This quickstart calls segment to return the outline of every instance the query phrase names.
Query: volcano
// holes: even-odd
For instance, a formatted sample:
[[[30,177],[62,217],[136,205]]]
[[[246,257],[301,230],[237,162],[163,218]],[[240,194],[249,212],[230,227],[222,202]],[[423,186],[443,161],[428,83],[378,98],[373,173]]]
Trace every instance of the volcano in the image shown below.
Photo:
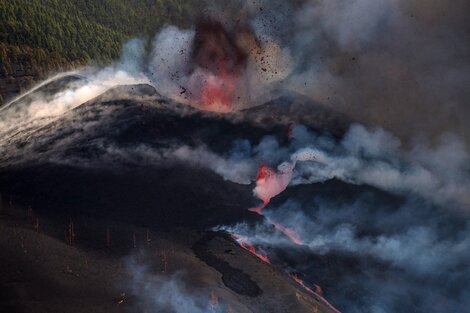
[[[228,311],[228,303],[235,312],[265,312],[265,306],[272,312],[311,312],[313,307],[322,312],[330,312],[329,306],[278,269],[259,260],[229,235],[207,231],[219,225],[230,225],[239,222],[257,223],[262,217],[246,209],[260,204],[252,192],[254,181],[242,184],[226,178],[207,164],[205,158],[222,155],[233,148],[233,143],[242,138],[257,145],[265,135],[275,136],[282,142],[288,142],[290,125],[301,123],[311,128],[329,132],[334,136],[341,136],[349,122],[346,118],[300,96],[286,93],[263,105],[231,113],[206,112],[178,103],[161,95],[149,84],[114,86],[93,99],[52,116],[43,116],[26,123],[10,127],[0,135],[3,149],[0,153],[0,189],[2,196],[2,232],[13,236],[12,241],[2,241],[2,253],[13,253],[17,261],[2,265],[3,289],[10,295],[1,305],[12,310],[21,310],[14,303],[33,304],[25,298],[25,293],[38,293],[39,312],[48,312],[52,304],[48,302],[49,295],[39,291],[44,280],[39,272],[63,270],[66,275],[50,285],[66,284],[65,289],[59,292],[68,304],[55,304],[67,308],[77,301],[70,298],[91,279],[92,270],[78,261],[77,253],[103,269],[93,284],[99,285],[106,281],[120,288],[106,288],[101,296],[90,294],[79,296],[84,313],[93,302],[101,302],[103,308],[120,309],[115,303],[122,300],[128,310],[136,309],[139,296],[126,285],[124,269],[115,267],[115,263],[134,249],[151,236],[155,246],[164,245],[172,254],[146,246],[146,254],[154,254],[152,266],[170,268],[174,271],[196,271],[200,274],[189,278],[191,288],[215,290]],[[5,117],[31,109],[37,99],[49,98],[65,90],[81,86],[87,82],[81,76],[65,76],[47,83],[3,107],[1,113]],[[12,233],[11,223],[20,223],[23,243],[29,246],[26,256],[12,246],[19,238]],[[31,257],[41,261],[41,266],[31,266],[32,279],[10,274],[31,261]],[[41,254],[34,245],[40,240],[46,252],[62,255],[57,258]],[[270,300],[273,296],[285,297],[281,305]],[[120,289],[130,295],[118,301]],[[174,252],[180,245],[184,246],[177,258]],[[24,281],[23,285],[9,283],[13,279]],[[62,229],[68,230],[67,241],[63,242],[64,234]],[[207,274],[214,269],[219,275]]]
[[[59,76],[45,82],[0,109],[0,252],[0,309],[10,312],[89,312],[140,312],[144,311],[185,312],[363,312],[365,308],[387,305],[392,311],[427,312],[429,295],[416,286],[430,285],[434,295],[447,294],[447,303],[460,307],[459,289],[466,290],[467,283],[465,266],[468,224],[459,212],[468,204],[467,182],[458,162],[444,165],[435,162],[444,150],[426,150],[426,157],[401,150],[398,140],[383,130],[369,130],[346,117],[304,96],[285,90],[274,91],[268,102],[222,113],[164,96],[150,83],[120,84],[113,79],[101,84],[81,74]]]

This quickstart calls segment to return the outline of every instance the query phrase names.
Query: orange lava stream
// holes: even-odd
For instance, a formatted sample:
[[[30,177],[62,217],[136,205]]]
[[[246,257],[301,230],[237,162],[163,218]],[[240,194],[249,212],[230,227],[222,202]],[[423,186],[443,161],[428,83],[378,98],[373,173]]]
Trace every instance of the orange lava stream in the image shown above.
[[[269,200],[265,201],[264,200],[263,204],[257,207],[253,208],[249,208],[248,210],[255,213],[260,214],[258,215],[263,215],[263,213],[262,212],[265,207],[269,204]]]
[[[256,251],[256,248],[252,245],[248,243],[248,241],[240,236],[234,234],[230,234],[239,244],[242,248],[248,251],[257,257],[264,262],[268,264],[272,264],[271,263],[269,259],[266,255],[262,255],[267,253],[264,249],[260,249],[260,251],[264,254],[262,254]]]
[[[216,112],[229,112],[233,110],[233,99],[235,95],[238,77],[233,73],[231,73],[226,69],[224,65],[221,65],[216,75],[210,75],[205,82],[204,86],[202,88],[199,106],[205,110]]]
[[[302,245],[303,242],[300,236],[293,230],[278,223],[267,217],[266,216],[267,222],[275,226],[275,228],[287,236],[291,241],[297,245]],[[257,174],[256,179],[257,184],[269,177],[275,175],[275,171],[265,165],[261,165],[259,169]],[[248,209],[249,211],[254,212],[260,215],[264,216],[263,210],[269,203],[271,199],[263,199],[263,204],[257,207]]]
[[[326,306],[334,312],[337,313],[342,313],[338,310],[325,299],[322,295],[321,287],[316,285],[316,290],[318,291],[313,291],[312,289],[305,285],[305,284],[302,280],[297,277],[291,274],[291,278],[305,290],[310,293],[314,295]]]
[[[274,225],[276,229],[277,229],[287,236],[291,241],[297,245],[301,245],[304,243],[303,242],[300,236],[293,230],[280,224],[273,221],[269,218],[267,218],[268,222]]]

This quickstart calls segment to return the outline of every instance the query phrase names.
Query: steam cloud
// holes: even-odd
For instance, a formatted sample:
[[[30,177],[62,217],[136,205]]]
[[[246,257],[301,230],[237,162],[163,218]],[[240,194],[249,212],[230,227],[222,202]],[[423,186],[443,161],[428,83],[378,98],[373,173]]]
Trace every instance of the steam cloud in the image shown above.
[[[210,303],[210,292],[203,293],[202,290],[190,290],[184,280],[184,275],[179,273],[168,275],[157,274],[150,271],[149,267],[137,262],[136,260],[130,260],[127,264],[127,269],[131,278],[131,282],[132,294],[138,298],[138,303],[141,308],[146,311],[156,312],[165,311],[177,313],[183,313],[192,312],[197,313],[216,312],[226,312],[224,304],[215,306]]]
[[[432,312],[449,311],[464,312],[468,306],[468,281],[470,274],[466,265],[470,257],[469,224],[423,201],[410,200],[397,207],[386,203],[380,196],[364,192],[360,197],[344,203],[320,196],[302,194],[300,198],[290,199],[275,207],[265,210],[264,214],[270,219],[283,222],[286,227],[290,227],[298,233],[312,253],[310,260],[302,259],[293,265],[297,270],[302,269],[310,280],[326,287],[326,296],[341,308],[350,312]],[[296,248],[292,242],[274,231],[270,224],[259,224],[255,228],[243,223],[232,227],[223,227],[227,231],[249,237],[252,243],[287,250]],[[325,269],[314,265],[315,256],[324,256],[333,258],[338,255],[357,260],[350,265],[345,264],[339,265],[325,273]]]
[[[433,148],[420,143],[411,148],[402,147],[400,140],[382,129],[370,131],[359,125],[353,125],[341,141],[307,131],[304,127],[293,128],[293,138],[289,148],[282,153],[285,159],[277,171],[270,174],[272,181],[264,180],[256,186],[254,193],[263,200],[278,195],[277,201],[262,212],[267,218],[258,225],[241,224],[216,228],[250,239],[250,243],[283,250],[297,249],[296,244],[274,228],[271,221],[277,221],[299,235],[305,247],[309,248],[313,256],[308,259],[300,258],[292,267],[308,273],[310,281],[328,285],[327,297],[347,312],[407,312],[416,310],[420,312],[463,311],[468,307],[468,281],[470,274],[465,264],[470,260],[470,231],[468,217],[470,205],[468,196],[470,187],[467,148],[461,140],[449,133],[440,138],[441,144]],[[314,256],[345,257],[355,259],[354,266],[342,264],[325,273],[312,260]],[[287,186],[278,187],[285,177],[292,177],[289,189],[283,193]],[[312,184],[312,189],[295,189],[294,185]],[[382,190],[397,196],[391,198],[376,190]],[[279,159],[279,151],[273,150],[273,159]],[[332,187],[332,180],[344,182]],[[354,196],[347,196],[355,184]],[[331,190],[324,195],[319,189],[324,191]]]

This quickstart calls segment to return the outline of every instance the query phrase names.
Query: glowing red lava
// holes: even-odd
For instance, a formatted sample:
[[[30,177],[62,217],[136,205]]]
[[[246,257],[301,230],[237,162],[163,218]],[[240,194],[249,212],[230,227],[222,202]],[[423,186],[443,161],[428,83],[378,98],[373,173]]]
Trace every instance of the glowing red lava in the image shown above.
[[[275,171],[269,167],[265,165],[260,165],[256,178],[256,182],[257,186],[265,186],[265,189],[270,189],[269,185],[273,180],[273,178],[275,182],[276,175]],[[294,243],[298,245],[304,244],[301,237],[293,230],[278,223],[267,217],[267,221],[271,224],[275,226],[276,229],[280,231],[284,234]],[[269,204],[271,193],[261,193],[261,192],[257,195],[262,198],[263,204],[259,206],[254,208],[250,208],[249,211],[254,212],[260,215],[264,216],[263,209]]]
[[[274,225],[276,229],[277,229],[287,236],[292,242],[298,245],[302,245],[304,243],[303,242],[300,236],[293,230],[280,224],[275,222],[268,218],[268,222]]]
[[[210,75],[204,83],[201,93],[201,97],[199,106],[205,110],[216,112],[230,112],[233,108],[233,100],[236,89],[237,77],[235,74],[231,74],[225,69],[225,66],[220,66],[220,68],[216,75]]]
[[[265,201],[264,203],[263,201],[263,204],[257,207],[253,208],[249,208],[248,210],[252,212],[254,212],[260,215],[263,215],[262,210],[263,212],[263,210],[269,203],[269,201]]]
[[[271,263],[269,259],[266,255],[266,251],[264,249],[260,249],[259,253],[254,246],[250,244],[249,243],[246,239],[247,238],[242,238],[241,236],[234,234],[230,234],[238,243],[242,248],[248,251],[257,257],[264,262],[268,264],[272,264]]]
[[[310,293],[315,294],[316,294],[311,288],[307,287],[301,279],[294,275],[291,275],[291,278],[305,290]]]
[[[266,183],[267,179],[275,176],[275,171],[268,166],[263,164],[259,167],[256,178],[256,182],[257,186],[262,185]],[[270,198],[266,197],[262,198],[263,202],[264,203],[260,206],[253,208],[247,210],[260,214],[258,215],[262,215],[262,210],[269,204]],[[262,197],[260,194],[259,196]]]
[[[275,173],[273,169],[272,169],[268,166],[264,164],[263,164],[259,166],[258,172],[256,177],[256,181],[259,182],[266,179],[268,177],[275,175]]]
[[[315,284],[316,290],[317,291],[313,291],[312,289],[305,285],[305,283],[300,279],[294,275],[291,275],[291,278],[305,290],[310,293],[316,296],[319,301],[330,309],[334,312],[337,313],[342,313],[338,310],[332,305],[323,297],[323,293],[320,286],[316,285]]]
[[[198,87],[198,91],[194,92],[195,97],[194,104],[201,109],[208,111],[219,112],[231,112],[234,108],[234,99],[237,92],[238,83],[246,68],[249,56],[257,46],[253,47],[241,39],[250,38],[252,43],[257,43],[254,31],[248,26],[235,29],[228,29],[226,24],[206,16],[197,19],[196,25],[195,34],[192,44],[191,61],[187,70],[190,75],[197,72],[202,74],[195,77],[200,77],[196,83]]]

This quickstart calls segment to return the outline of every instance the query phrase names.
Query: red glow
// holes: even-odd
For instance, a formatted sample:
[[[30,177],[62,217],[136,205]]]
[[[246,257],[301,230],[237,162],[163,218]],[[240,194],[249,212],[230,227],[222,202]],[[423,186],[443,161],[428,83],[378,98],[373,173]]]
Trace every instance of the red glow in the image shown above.
[[[257,186],[264,185],[269,180],[276,177],[276,172],[272,169],[266,165],[262,164],[259,168],[256,178],[256,182]],[[294,243],[298,245],[304,244],[299,235],[293,230],[280,224],[275,222],[268,218],[267,217],[268,222],[276,227],[276,229],[280,231],[288,237]],[[263,198],[263,204],[259,206],[254,208],[250,208],[249,211],[254,212],[260,215],[263,215],[263,209],[270,203],[270,198]]]
[[[234,73],[230,73],[223,64],[222,64],[214,75],[212,74],[206,79],[202,88],[199,106],[204,110],[216,112],[230,112],[233,108],[233,99],[235,94],[238,77]]]
[[[264,262],[268,264],[272,264],[271,263],[269,259],[265,254],[266,254],[264,249],[260,249],[260,252],[257,252],[255,247],[253,245],[249,244],[247,240],[237,235],[233,234],[230,235],[239,243],[239,244],[242,248],[248,251],[257,257]]]
[[[300,236],[293,230],[280,224],[275,222],[268,218],[268,221],[275,226],[276,230],[277,229],[287,236],[292,242],[298,245],[302,245],[304,243],[303,242]]]
[[[256,177],[256,181],[258,182],[267,178],[275,175],[275,171],[266,165],[263,164],[259,167],[258,172]]]
[[[257,207],[248,209],[249,211],[254,212],[260,215],[263,215],[262,210],[263,212],[263,210],[269,203],[269,201],[264,201],[263,204]]]
[[[314,291],[310,288],[305,285],[303,281],[294,275],[291,275],[291,278],[305,290],[310,293],[316,296],[321,303],[322,303],[334,312],[337,313],[342,313],[334,307],[323,297],[323,293],[320,286],[316,285],[315,286],[316,291]],[[322,293],[317,292],[318,290]]]
[[[316,294],[311,288],[307,287],[301,279],[293,275],[292,274],[291,278],[304,289],[308,292],[314,294]]]
[[[266,165],[262,164],[259,168],[257,173],[256,180],[256,185],[260,185],[265,183],[267,178],[268,179],[273,177],[276,175],[275,171]],[[261,200],[263,200],[263,204],[259,206],[254,208],[250,208],[249,211],[254,212],[262,216],[262,212],[265,207],[269,204],[270,198],[265,198]]]

